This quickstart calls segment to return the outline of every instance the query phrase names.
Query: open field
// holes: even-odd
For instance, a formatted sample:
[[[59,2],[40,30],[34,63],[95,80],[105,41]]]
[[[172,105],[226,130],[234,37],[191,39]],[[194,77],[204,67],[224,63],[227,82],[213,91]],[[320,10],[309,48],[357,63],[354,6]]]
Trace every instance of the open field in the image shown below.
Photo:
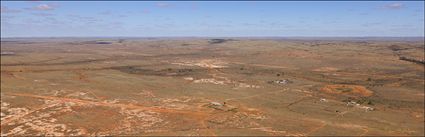
[[[316,135],[390,135],[403,136],[407,135],[424,136],[424,41],[382,40],[340,40],[250,39],[246,38],[224,39],[189,38],[181,39],[70,39],[1,39],[1,135],[159,135],[218,135],[291,135],[295,136]]]

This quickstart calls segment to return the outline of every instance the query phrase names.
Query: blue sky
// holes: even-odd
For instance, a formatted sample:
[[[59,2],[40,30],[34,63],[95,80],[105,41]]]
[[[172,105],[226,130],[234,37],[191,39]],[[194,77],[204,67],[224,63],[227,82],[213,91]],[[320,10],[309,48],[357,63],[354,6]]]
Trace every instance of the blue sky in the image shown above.
[[[140,2],[128,2],[100,1],[96,2],[74,1],[63,1],[55,2],[33,1],[6,2],[1,1],[1,37],[63,37],[67,36],[86,37],[104,36],[145,37],[168,36],[189,36],[232,37],[255,36],[279,36],[288,37],[297,36],[314,37],[339,36],[343,37],[352,36],[393,36],[397,37],[412,36],[424,36],[424,1],[399,2],[395,1],[385,2],[335,2],[245,2],[241,1],[231,2]]]

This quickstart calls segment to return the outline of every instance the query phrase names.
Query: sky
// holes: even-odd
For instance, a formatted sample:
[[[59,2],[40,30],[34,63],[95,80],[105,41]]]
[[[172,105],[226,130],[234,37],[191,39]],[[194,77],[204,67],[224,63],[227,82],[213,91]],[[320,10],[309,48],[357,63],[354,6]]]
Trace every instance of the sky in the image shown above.
[[[424,37],[424,1],[387,1],[369,1],[357,2],[347,1],[339,2],[335,1],[325,2],[263,2],[255,1],[247,2],[241,1],[227,2],[213,1],[207,2],[185,1],[164,1],[160,2],[134,1],[120,2],[112,1],[1,1],[1,37],[126,37],[259,37],[366,37],[370,36],[377,37]]]

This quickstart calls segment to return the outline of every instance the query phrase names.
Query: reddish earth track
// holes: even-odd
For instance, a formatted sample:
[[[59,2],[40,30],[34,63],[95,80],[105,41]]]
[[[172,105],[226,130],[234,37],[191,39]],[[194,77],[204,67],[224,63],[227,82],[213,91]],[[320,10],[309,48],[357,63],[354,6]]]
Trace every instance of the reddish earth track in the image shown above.
[[[111,103],[92,101],[79,99],[73,98],[69,98],[50,96],[46,96],[30,94],[22,93],[6,93],[3,95],[19,96],[24,97],[28,97],[44,99],[53,100],[58,100],[64,102],[72,102],[82,104],[99,106],[112,107],[116,107],[130,109],[136,109],[147,110],[162,113],[175,113],[180,114],[189,115],[197,117],[204,117],[208,116],[208,113],[199,111],[188,110],[184,110],[168,108],[148,107],[132,104],[127,104]]]
[[[58,104],[54,104],[52,105],[42,106],[35,109],[23,115],[16,117],[12,117],[12,118],[1,121],[1,126],[3,126],[9,123],[20,119],[24,117],[40,110],[47,109],[53,107],[54,107]]]
[[[207,115],[207,113],[198,111],[183,110],[167,108],[149,107],[140,106],[140,105],[129,104],[109,103],[92,101],[79,99],[73,98],[69,98],[50,96],[46,96],[30,94],[22,93],[5,93],[5,95],[19,96],[26,97],[39,98],[43,99],[58,100],[66,102],[71,102],[85,104],[101,106],[113,107],[117,107],[131,109],[139,109],[155,111],[155,112],[170,113],[191,114],[200,116]]]

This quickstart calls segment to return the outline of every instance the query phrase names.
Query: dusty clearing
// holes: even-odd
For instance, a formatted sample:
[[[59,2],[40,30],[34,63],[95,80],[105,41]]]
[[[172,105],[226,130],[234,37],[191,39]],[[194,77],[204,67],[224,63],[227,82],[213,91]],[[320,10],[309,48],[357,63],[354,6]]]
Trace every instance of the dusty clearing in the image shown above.
[[[327,85],[321,89],[322,91],[333,94],[341,94],[355,96],[368,97],[373,95],[373,92],[369,90],[362,86],[354,85]]]

